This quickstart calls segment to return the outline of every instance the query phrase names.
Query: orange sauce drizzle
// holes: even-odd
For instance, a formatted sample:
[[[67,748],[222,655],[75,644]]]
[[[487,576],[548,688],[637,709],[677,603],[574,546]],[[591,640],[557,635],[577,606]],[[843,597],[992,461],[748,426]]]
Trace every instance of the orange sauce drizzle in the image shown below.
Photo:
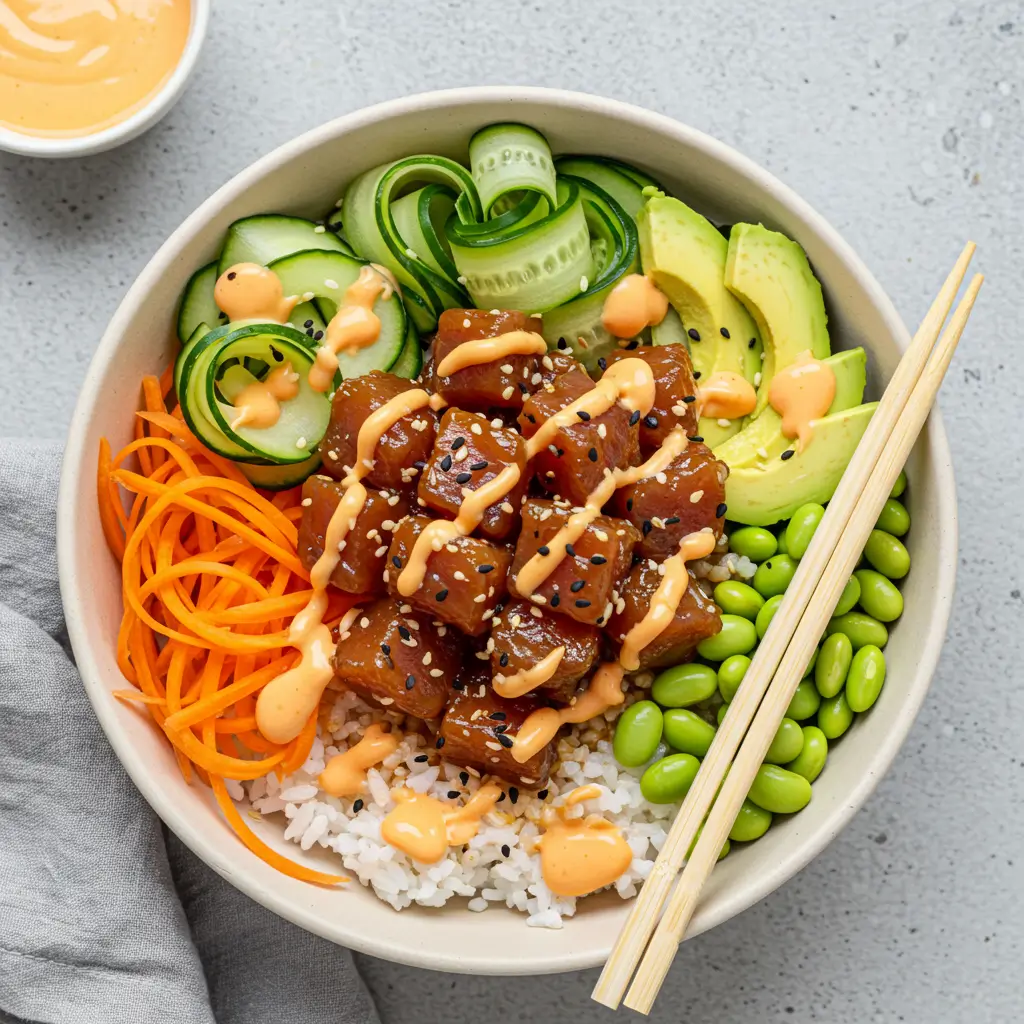
[[[276,273],[258,264],[246,262],[233,265],[218,277],[214,290],[214,298],[217,305],[231,321],[247,319],[279,323],[285,322],[299,301],[299,296],[284,297],[282,284]]]
[[[836,389],[835,375],[829,366],[814,358],[810,350],[806,350],[798,355],[795,361],[773,377],[769,386],[768,400],[773,409],[782,417],[782,432],[788,438],[797,438],[797,451],[802,451],[813,439],[812,422],[824,416],[834,400]]]
[[[757,405],[757,396],[754,387],[740,374],[730,371],[720,371],[707,378],[697,389],[698,415],[712,418],[737,419],[750,414]]]
[[[491,338],[476,339],[462,343],[445,356],[437,367],[436,373],[437,377],[448,377],[457,372],[466,368],[505,359],[512,355],[544,354],[549,350],[543,336],[533,332],[517,330]]]
[[[632,274],[622,279],[606,297],[602,312],[602,324],[609,333],[620,338],[633,338],[648,326],[660,324],[668,310],[668,299],[646,275]]]
[[[388,757],[398,748],[399,738],[394,731],[386,732],[378,722],[368,726],[359,742],[344,752],[333,756],[327,763],[319,778],[321,788],[334,797],[354,796],[365,788],[368,770]]]
[[[290,362],[286,362],[270,372],[263,381],[258,380],[246,386],[237,396],[233,404],[238,413],[231,425],[232,430],[244,425],[259,429],[271,427],[279,420],[281,411],[280,403],[295,398],[299,392],[299,375],[293,370]]]
[[[551,651],[535,665],[507,676],[500,673],[493,675],[492,688],[501,697],[511,699],[519,697],[548,682],[555,674],[565,654],[565,646],[559,646]]]

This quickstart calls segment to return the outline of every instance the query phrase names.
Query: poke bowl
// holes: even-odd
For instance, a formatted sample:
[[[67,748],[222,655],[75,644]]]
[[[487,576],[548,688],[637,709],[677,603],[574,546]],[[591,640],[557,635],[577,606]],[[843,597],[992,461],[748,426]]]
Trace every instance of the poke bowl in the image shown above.
[[[525,974],[595,967],[607,954],[775,606],[909,336],[889,300],[845,241],[797,195],[729,147],[661,115],[593,96],[534,88],[473,88],[413,96],[347,115],[284,145],[225,184],[174,232],[133,284],[100,342],[73,418],[62,474],[57,533],[61,588],[72,646],[96,715],[125,768],[159,816],[201,858],[242,891],[299,926],[357,950],[412,965],[466,973]],[[865,801],[899,750],[926,692],[944,639],[956,568],[956,508],[948,445],[934,414],[823,643],[691,925],[691,936],[729,919],[773,891],[821,851]]]

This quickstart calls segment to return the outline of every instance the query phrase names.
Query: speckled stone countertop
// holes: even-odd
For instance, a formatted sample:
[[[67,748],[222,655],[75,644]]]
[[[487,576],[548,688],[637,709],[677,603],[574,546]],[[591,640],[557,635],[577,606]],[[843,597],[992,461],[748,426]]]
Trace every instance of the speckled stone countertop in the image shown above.
[[[867,261],[908,322],[915,325],[966,237],[975,238],[988,280],[942,396],[958,474],[962,565],[950,635],[932,691],[901,755],[863,812],[820,857],[778,892],[733,921],[684,946],[652,1019],[700,1024],[783,1022],[1010,1022],[1024,1020],[1024,560],[1020,511],[1024,507],[1020,298],[1024,226],[1024,6],[1019,2],[833,0],[696,4],[584,0],[362,5],[293,0],[218,0],[197,75],[180,104],[158,128],[119,151],[78,161],[45,163],[0,155],[0,301],[6,332],[0,390],[0,431],[7,435],[63,436],[82,376],[104,326],[129,283],[169,232],[208,194],[251,160],[309,127],[377,100],[448,86],[508,82],[568,87],[629,100],[677,117],[732,144],[779,175],[832,221]],[[588,997],[596,972],[522,980],[445,976],[361,958],[387,1024],[610,1020]]]

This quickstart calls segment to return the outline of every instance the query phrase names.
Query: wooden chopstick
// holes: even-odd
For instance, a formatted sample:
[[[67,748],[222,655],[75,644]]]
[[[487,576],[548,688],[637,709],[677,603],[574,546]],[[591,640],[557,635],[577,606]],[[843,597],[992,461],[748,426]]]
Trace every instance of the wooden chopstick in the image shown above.
[[[718,856],[816,646],[884,504],[930,412],[983,280],[980,274],[973,279],[929,361],[861,495],[805,611],[709,815],[693,853],[686,866],[625,999],[626,1006],[647,1014],[652,1006]]]
[[[968,243],[928,312],[897,369],[797,571],[771,629],[758,650],[692,786],[677,815],[664,846],[633,907],[591,997],[612,1009],[618,1006],[655,927],[659,913],[696,834],[709,809],[774,674],[821,575],[846,526],[856,500],[885,447],[915,383],[920,376],[973,256],[975,244]]]

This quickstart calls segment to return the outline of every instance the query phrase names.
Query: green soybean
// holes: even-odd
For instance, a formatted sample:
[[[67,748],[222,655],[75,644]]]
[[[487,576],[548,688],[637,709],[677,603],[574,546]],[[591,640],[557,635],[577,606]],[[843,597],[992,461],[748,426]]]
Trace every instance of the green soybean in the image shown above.
[[[827,759],[828,749],[828,740],[820,728],[813,726],[807,726],[803,728],[804,739],[803,748],[797,758],[785,766],[790,771],[802,776],[809,782],[813,783],[823,769]]]
[[[816,503],[808,503],[797,509],[787,526],[785,532],[788,553],[794,558],[799,559],[803,557],[824,515],[824,507]]]
[[[802,749],[803,739],[801,727],[792,719],[787,717],[782,720],[764,758],[765,763],[778,764],[785,764],[797,757]]]
[[[895,499],[901,497],[905,490],[908,482],[907,476],[905,471],[901,471],[890,493],[890,496]]]
[[[722,627],[720,633],[702,640],[697,648],[699,655],[710,661],[720,662],[735,654],[746,654],[757,645],[757,633],[754,623],[740,616],[725,613],[721,615]]]
[[[783,599],[783,595],[777,595],[768,599],[757,616],[755,623],[757,635],[759,639],[763,639],[773,618],[777,611]]]
[[[751,662],[750,658],[745,655],[733,655],[723,661],[718,670],[717,677],[719,694],[727,704],[732,701]]]
[[[849,637],[842,633],[835,633],[825,639],[821,646],[814,674],[815,685],[822,698],[830,699],[839,694],[845,684],[853,653],[853,647]]]
[[[864,611],[882,622],[892,622],[902,614],[904,605],[901,592],[891,581],[878,572],[868,569],[860,569],[854,574],[860,586],[861,593],[859,600]]]
[[[719,707],[716,713],[717,723],[720,728],[730,706],[727,702]]]
[[[653,755],[662,738],[663,728],[663,714],[657,704],[649,700],[641,700],[628,707],[618,719],[613,740],[613,752],[616,759],[622,766],[633,767],[646,763]]]
[[[692,755],[685,753],[677,753],[661,758],[653,764],[643,773],[640,784],[642,794],[646,800],[652,803],[671,803],[679,801],[686,795],[696,776],[701,763]]]
[[[788,545],[785,528],[784,526],[776,538],[777,549],[777,553],[782,554],[788,554]]]
[[[903,543],[896,537],[878,529],[871,531],[864,549],[864,556],[873,568],[890,579],[902,579],[910,570],[910,555]]]
[[[855,712],[867,711],[877,700],[885,680],[886,666],[883,652],[875,645],[866,645],[854,654],[847,679],[845,692],[850,709]]]
[[[756,840],[766,833],[772,822],[772,814],[748,800],[744,800],[739,813],[729,834],[730,840],[741,842],[748,842]]]
[[[714,600],[719,605],[723,612],[740,616],[753,621],[764,604],[764,599],[754,588],[743,582],[732,580],[727,580],[717,584],[714,589]]]
[[[666,712],[664,716],[664,738],[674,750],[701,758],[707,753],[716,733],[716,728],[695,713],[681,707]]]
[[[804,777],[779,766],[770,764],[763,764],[758,770],[748,795],[748,799],[766,811],[786,814],[795,813],[802,809],[809,803],[812,793],[810,784]]]
[[[715,670],[705,665],[693,664],[683,664],[666,669],[657,676],[652,686],[651,696],[660,705],[667,708],[684,707],[704,701],[714,694],[717,687],[717,676]]]
[[[854,576],[849,579],[843,590],[835,609],[833,613],[834,616],[842,615],[852,610],[860,599],[861,591],[861,587],[859,582]]]
[[[885,625],[874,617],[862,612],[853,611],[831,619],[826,628],[826,634],[843,633],[850,639],[853,649],[857,650],[869,643],[879,647],[884,647],[888,639],[888,631]]]
[[[687,854],[688,858],[692,856],[694,850],[701,837],[703,829],[703,824],[698,829],[692,842]],[[731,846],[730,840],[727,838],[717,858],[720,861],[729,853]]]
[[[910,516],[905,506],[894,498],[888,498],[885,503],[876,523],[877,529],[898,537],[903,537],[910,529]]]
[[[800,682],[790,704],[785,716],[796,721],[803,721],[812,717],[817,711],[821,701],[820,695],[813,681],[809,678]]]
[[[788,587],[797,569],[797,561],[788,554],[777,554],[759,566],[755,573],[753,584],[758,593],[767,598],[783,594]]]
[[[757,563],[763,562],[777,552],[777,542],[775,536],[769,531],[760,527],[747,526],[737,530],[730,535],[729,542],[730,550]]]
[[[848,703],[845,691],[832,698],[824,701],[818,711],[817,722],[818,727],[827,739],[833,740],[838,738],[844,734],[852,723],[854,714]]]

